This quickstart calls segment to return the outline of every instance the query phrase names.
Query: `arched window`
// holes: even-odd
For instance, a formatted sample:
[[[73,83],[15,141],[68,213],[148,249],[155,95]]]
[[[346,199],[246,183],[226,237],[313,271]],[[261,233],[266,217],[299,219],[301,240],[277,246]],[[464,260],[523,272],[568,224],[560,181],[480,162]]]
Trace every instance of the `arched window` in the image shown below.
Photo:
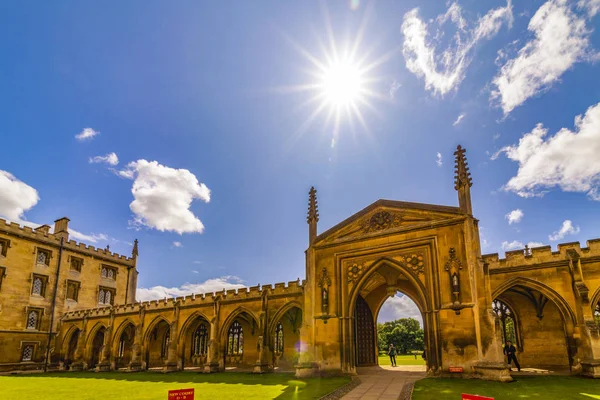
[[[229,329],[228,336],[228,355],[239,355],[243,354],[243,330],[241,325],[236,319],[232,324]]]
[[[207,354],[208,332],[206,325],[203,323],[201,323],[194,332],[192,340],[192,356],[202,356]]]
[[[119,343],[118,353],[118,357],[120,358],[124,357],[126,346],[129,340],[130,340],[126,330],[121,335]]]
[[[594,318],[597,324],[600,324],[600,300],[596,305],[594,312]]]
[[[34,277],[33,283],[32,294],[37,295],[42,295],[43,285],[43,280],[39,277]]]
[[[161,348],[161,358],[166,358],[168,355],[168,350],[170,342],[170,329],[168,329],[165,333],[163,339],[162,345]]]
[[[520,347],[516,329],[516,323],[515,319],[514,314],[507,304],[497,299],[494,300],[492,305],[493,311],[497,314],[500,319],[501,323],[502,335],[502,340],[504,344],[508,339],[509,340],[518,347]]]
[[[38,329],[38,327],[39,311],[35,310],[31,310],[28,315],[26,328],[29,329]]]
[[[283,353],[283,338],[284,340],[283,333],[283,328],[281,322],[279,322],[276,327],[275,334],[275,353],[279,355]]]

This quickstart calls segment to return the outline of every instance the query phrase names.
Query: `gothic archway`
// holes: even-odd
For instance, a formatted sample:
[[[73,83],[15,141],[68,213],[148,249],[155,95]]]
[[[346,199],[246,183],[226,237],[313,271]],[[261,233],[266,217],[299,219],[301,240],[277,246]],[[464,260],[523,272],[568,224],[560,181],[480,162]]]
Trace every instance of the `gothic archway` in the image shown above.
[[[208,357],[208,344],[210,337],[210,324],[205,316],[199,313],[195,313],[188,318],[184,324],[180,335],[179,344],[181,348],[179,352],[183,370],[184,368],[201,368],[207,363]]]
[[[89,368],[91,369],[95,368],[100,361],[101,357],[101,353],[103,349],[104,345],[104,338],[106,329],[102,325],[102,327],[98,329],[93,337],[90,358]]]

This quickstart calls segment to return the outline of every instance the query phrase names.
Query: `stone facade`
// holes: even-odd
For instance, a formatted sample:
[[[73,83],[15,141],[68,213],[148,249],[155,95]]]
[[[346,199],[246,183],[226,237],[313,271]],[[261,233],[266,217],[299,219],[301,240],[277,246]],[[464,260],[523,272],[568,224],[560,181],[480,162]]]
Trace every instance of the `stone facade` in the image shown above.
[[[155,369],[169,371],[191,368],[207,372],[223,371],[230,367],[246,367],[260,373],[279,368],[294,369],[299,377],[323,374],[356,373],[357,367],[377,364],[376,320],[380,309],[387,298],[401,292],[413,299],[423,316],[428,373],[435,376],[456,376],[507,381],[511,379],[502,351],[502,338],[514,338],[522,366],[560,368],[592,377],[600,377],[600,336],[595,313],[600,313],[600,240],[590,240],[584,249],[577,243],[560,244],[556,253],[547,247],[506,252],[506,259],[481,254],[478,221],[472,214],[470,191],[472,183],[463,149],[459,146],[456,152],[456,188],[459,207],[380,200],[319,235],[317,225],[319,218],[315,189],[309,192],[308,230],[309,245],[306,251],[306,280],[146,302],[128,301],[117,305],[70,311],[63,314],[54,346],[55,361],[68,369],[125,370]],[[21,328],[10,325],[15,338]]]
[[[63,217],[55,222],[54,233],[50,233],[50,226],[44,225],[34,230],[0,220],[0,370],[40,368],[44,363],[48,354],[48,360],[57,360],[60,356],[52,339],[48,348],[49,331],[56,333],[62,317],[66,312],[114,305],[135,302],[135,292],[137,284],[137,242],[134,247],[134,255],[129,258],[112,253],[106,249],[98,249],[69,240],[68,219]]]

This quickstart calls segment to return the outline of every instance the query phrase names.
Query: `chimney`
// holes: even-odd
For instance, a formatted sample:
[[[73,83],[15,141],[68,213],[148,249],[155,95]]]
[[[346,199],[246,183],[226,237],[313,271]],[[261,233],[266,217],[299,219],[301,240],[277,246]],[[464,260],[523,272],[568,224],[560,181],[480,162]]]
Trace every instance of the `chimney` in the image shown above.
[[[36,232],[39,232],[45,235],[47,235],[49,232],[50,226],[48,225],[42,225],[36,228],[35,229]]]
[[[64,217],[54,221],[55,222],[54,229],[54,235],[59,238],[64,238],[65,243],[69,240],[68,225],[68,224],[70,220],[66,217]]]

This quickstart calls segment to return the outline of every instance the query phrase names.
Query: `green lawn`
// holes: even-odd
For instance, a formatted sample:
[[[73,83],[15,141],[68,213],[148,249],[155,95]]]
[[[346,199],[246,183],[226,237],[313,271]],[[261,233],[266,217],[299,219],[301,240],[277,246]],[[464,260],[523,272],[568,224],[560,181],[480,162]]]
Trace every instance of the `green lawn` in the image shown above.
[[[396,365],[425,365],[425,362],[420,355],[417,355],[417,359],[415,359],[414,355],[396,355]],[[391,365],[389,356],[385,355],[380,355],[378,361],[380,366],[387,366]]]
[[[0,376],[0,398],[5,399],[36,400],[42,399],[47,400],[73,400],[120,399],[167,400],[169,390],[195,388],[195,399],[216,399],[220,400],[231,399],[317,399],[350,381],[349,377],[317,378],[296,380],[292,374],[277,373],[260,375],[229,372],[209,375],[189,372],[164,374],[148,372],[132,373],[124,373],[108,372],[104,373],[84,372],[71,373],[37,374],[13,376]]]
[[[515,381],[508,383],[491,382],[471,379],[444,379],[428,378],[417,381],[414,388],[412,400],[426,400],[435,399],[460,400],[463,393],[492,397],[496,400],[535,399],[542,400],[579,400],[600,399],[600,384],[599,380],[586,379],[579,377],[557,376],[525,376],[521,377],[514,377]]]

